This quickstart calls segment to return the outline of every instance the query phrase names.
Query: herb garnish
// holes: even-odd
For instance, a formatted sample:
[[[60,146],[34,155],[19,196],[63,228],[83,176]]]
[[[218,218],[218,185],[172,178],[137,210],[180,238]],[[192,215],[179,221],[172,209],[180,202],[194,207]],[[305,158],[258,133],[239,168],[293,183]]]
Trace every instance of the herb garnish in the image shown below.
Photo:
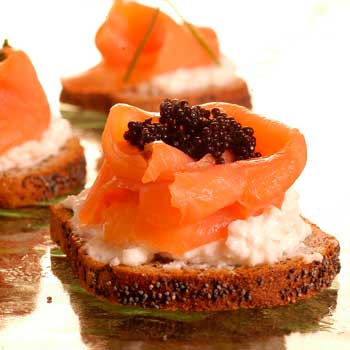
[[[8,39],[4,39],[4,41],[2,47],[5,48],[6,47],[11,48],[11,46],[9,44]]]
[[[184,24],[186,26],[197,41],[198,43],[207,53],[217,65],[220,65],[220,61],[214,52],[209,46],[200,34],[191,23],[185,20],[185,19],[178,10],[172,2],[171,0],[165,0],[172,8],[180,18]]]
[[[147,42],[155,25],[158,16],[161,9],[156,8],[150,22],[148,27],[144,36],[140,42],[130,63],[123,78],[123,82],[128,82],[133,71]],[[165,0],[173,9],[197,41],[199,45],[203,48],[211,58],[217,65],[220,65],[220,61],[213,50],[209,46],[200,34],[191,23],[185,20],[185,19],[174,5],[170,0]]]
[[[140,42],[131,61],[123,78],[123,81],[126,82],[128,81],[133,71],[142,52],[147,42],[154,27],[159,14],[160,10],[159,8],[156,8],[144,36]]]
[[[7,56],[3,49],[0,49],[0,62],[4,61],[7,57]],[[2,48],[11,48],[11,47],[8,42],[8,39],[5,39],[3,43]]]

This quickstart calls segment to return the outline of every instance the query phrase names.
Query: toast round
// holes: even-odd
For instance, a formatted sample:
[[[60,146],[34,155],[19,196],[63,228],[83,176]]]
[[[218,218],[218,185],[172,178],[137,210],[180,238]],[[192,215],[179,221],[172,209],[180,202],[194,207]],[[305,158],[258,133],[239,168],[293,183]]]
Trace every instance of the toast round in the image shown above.
[[[321,231],[316,225],[312,224],[312,234],[307,237],[304,243],[321,254],[323,258],[321,262],[317,261],[306,263],[302,258],[298,257],[270,265],[263,264],[252,267],[235,267],[219,268],[211,267],[202,269],[186,266],[186,268],[170,269],[164,268],[160,261],[139,266],[133,267],[123,265],[113,266],[99,262],[89,256],[84,245],[84,239],[75,231],[71,221],[73,212],[60,205],[51,206],[51,239],[58,244],[66,255],[74,272],[78,277],[82,286],[89,292],[112,303],[168,310],[189,310],[193,311],[210,310],[223,310],[243,308],[265,308],[292,303],[309,298],[321,290],[330,286],[336,275],[340,271],[339,252],[339,243],[334,237]]]
[[[237,76],[232,84],[222,87],[212,87],[193,92],[185,93],[175,96],[169,95],[165,96],[161,95],[147,95],[134,92],[119,92],[111,95],[96,93],[88,93],[84,92],[78,93],[65,88],[61,91],[60,98],[61,102],[78,106],[84,109],[88,109],[106,112],[116,103],[124,103],[136,106],[142,109],[150,111],[158,111],[160,103],[166,98],[186,99],[190,105],[195,105],[213,101],[222,101],[236,104],[251,108],[251,99],[246,82]]]
[[[4,172],[0,172],[0,208],[14,208],[32,205],[42,201],[44,201],[71,193],[84,185],[86,174],[86,163],[83,149],[80,144],[78,139],[74,137],[69,139],[56,155],[48,158],[31,168],[17,169],[11,169]]]

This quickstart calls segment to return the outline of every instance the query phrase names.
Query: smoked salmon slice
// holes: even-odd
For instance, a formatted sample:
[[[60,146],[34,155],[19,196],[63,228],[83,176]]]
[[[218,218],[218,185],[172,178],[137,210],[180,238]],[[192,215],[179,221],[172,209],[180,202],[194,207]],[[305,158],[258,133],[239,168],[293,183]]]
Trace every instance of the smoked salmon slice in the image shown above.
[[[175,147],[157,141],[149,144],[142,150],[130,145],[123,136],[131,121],[157,120],[158,115],[124,104],[115,105],[110,112],[102,138],[102,143],[105,159],[99,175],[88,196],[80,212],[79,219],[81,224],[101,224],[105,228],[105,240],[117,246],[146,245],[158,251],[165,251],[175,255],[180,255],[189,250],[227,236],[227,226],[233,220],[259,214],[268,205],[280,205],[286,191],[295,181],[305,166],[307,155],[304,137],[299,131],[276,121],[271,121],[240,106],[223,103],[211,103],[200,106],[206,109],[218,108],[244,126],[253,127],[256,140],[256,148],[263,156],[258,158],[215,164],[209,154],[196,161]]]
[[[1,136],[0,141],[0,155],[12,148],[30,140],[34,140],[40,138],[43,132],[48,128],[50,120],[50,108],[45,94],[36,74],[35,70],[29,58],[23,51],[15,50],[10,47],[6,46],[1,51],[4,58],[0,63],[0,132]]]
[[[107,93],[112,91],[116,92],[129,85],[147,80],[153,76],[175,70],[179,68],[190,68],[194,67],[212,65],[214,61],[198,42],[186,26],[177,23],[170,17],[161,11],[156,18],[154,26],[130,77],[128,81],[124,82],[124,77],[157,9],[134,2],[122,1],[115,1],[105,21],[97,31],[95,39],[95,43],[102,56],[102,62],[87,71],[77,76],[62,79],[63,88],[75,92]],[[216,57],[219,57],[219,43],[215,33],[211,28],[193,26],[196,31],[205,42]]]

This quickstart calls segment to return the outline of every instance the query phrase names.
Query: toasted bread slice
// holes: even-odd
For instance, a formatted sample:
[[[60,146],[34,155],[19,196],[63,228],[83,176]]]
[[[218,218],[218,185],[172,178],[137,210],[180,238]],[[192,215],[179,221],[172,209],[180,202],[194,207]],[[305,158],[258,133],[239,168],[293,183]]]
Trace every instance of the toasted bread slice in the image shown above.
[[[13,208],[27,206],[35,204],[40,201],[44,201],[71,193],[75,190],[84,185],[86,174],[86,163],[83,149],[80,144],[78,139],[74,137],[69,139],[61,149],[57,155],[49,157],[34,167],[29,169],[12,169],[4,172],[0,172],[0,208]]]
[[[78,106],[84,109],[90,109],[104,112],[108,112],[111,107],[117,103],[124,103],[136,106],[142,109],[150,111],[158,111],[160,103],[166,98],[186,99],[190,105],[195,105],[213,101],[220,101],[238,104],[251,109],[251,100],[247,85],[243,79],[236,77],[232,84],[222,87],[202,89],[200,91],[185,93],[176,96],[150,95],[141,94],[136,92],[119,92],[112,95],[93,93],[78,93],[65,89],[61,90],[60,101],[62,102]]]
[[[311,297],[322,289],[330,286],[336,275],[340,270],[339,253],[339,243],[334,237],[321,231],[316,225],[312,225],[312,234],[308,236],[304,243],[321,254],[323,258],[321,262],[317,261],[307,263],[300,257],[286,260],[272,265],[263,264],[252,267],[235,267],[220,268],[212,267],[201,269],[187,265],[186,268],[168,269],[159,261],[135,267],[122,265],[112,266],[97,261],[89,256],[84,245],[84,240],[75,230],[71,222],[73,212],[61,205],[51,206],[51,237],[67,255],[74,273],[78,276],[82,286],[95,295],[113,303],[171,310],[217,310],[245,308],[263,308],[292,303]]]

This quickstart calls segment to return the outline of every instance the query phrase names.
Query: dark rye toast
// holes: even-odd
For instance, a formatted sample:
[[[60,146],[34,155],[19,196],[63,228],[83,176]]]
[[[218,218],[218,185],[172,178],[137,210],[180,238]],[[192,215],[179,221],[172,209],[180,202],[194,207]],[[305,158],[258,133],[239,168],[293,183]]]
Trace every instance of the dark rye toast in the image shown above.
[[[136,106],[142,109],[150,111],[157,111],[161,102],[166,98],[162,95],[147,95],[134,92],[117,92],[113,95],[109,95],[101,93],[91,93],[83,92],[79,93],[63,88],[60,97],[60,102],[71,104],[82,108],[106,112],[116,103],[124,103]],[[248,108],[252,108],[251,99],[246,82],[242,78],[236,77],[233,83],[226,86],[212,88],[202,89],[195,92],[188,92],[181,95],[171,96],[167,95],[167,98],[186,99],[190,105],[195,105],[213,101],[222,101],[236,104],[244,106]]]
[[[80,144],[78,139],[74,137],[69,139],[63,147],[59,150],[58,154],[50,157],[31,168],[19,169],[12,169],[4,172],[0,172],[0,208],[13,208],[27,206],[71,193],[84,185],[86,174],[86,163],[83,149]]]
[[[190,267],[173,269],[165,269],[160,261],[139,266],[133,267],[123,265],[113,266],[96,261],[88,255],[84,243],[84,239],[78,235],[71,223],[73,212],[61,205],[51,206],[51,237],[53,241],[60,245],[61,249],[65,252],[73,270],[86,290],[101,298],[113,303],[168,310],[187,310],[191,311],[235,309],[242,308],[264,308],[293,303],[313,296],[321,290],[330,286],[336,275],[340,270],[339,253],[339,243],[334,237],[321,231],[316,225],[312,224],[312,234],[303,242],[308,246],[313,248],[323,256],[322,262],[316,261],[307,264],[302,258],[294,258],[270,265],[263,264],[252,267],[220,268],[213,267],[202,269]]]

